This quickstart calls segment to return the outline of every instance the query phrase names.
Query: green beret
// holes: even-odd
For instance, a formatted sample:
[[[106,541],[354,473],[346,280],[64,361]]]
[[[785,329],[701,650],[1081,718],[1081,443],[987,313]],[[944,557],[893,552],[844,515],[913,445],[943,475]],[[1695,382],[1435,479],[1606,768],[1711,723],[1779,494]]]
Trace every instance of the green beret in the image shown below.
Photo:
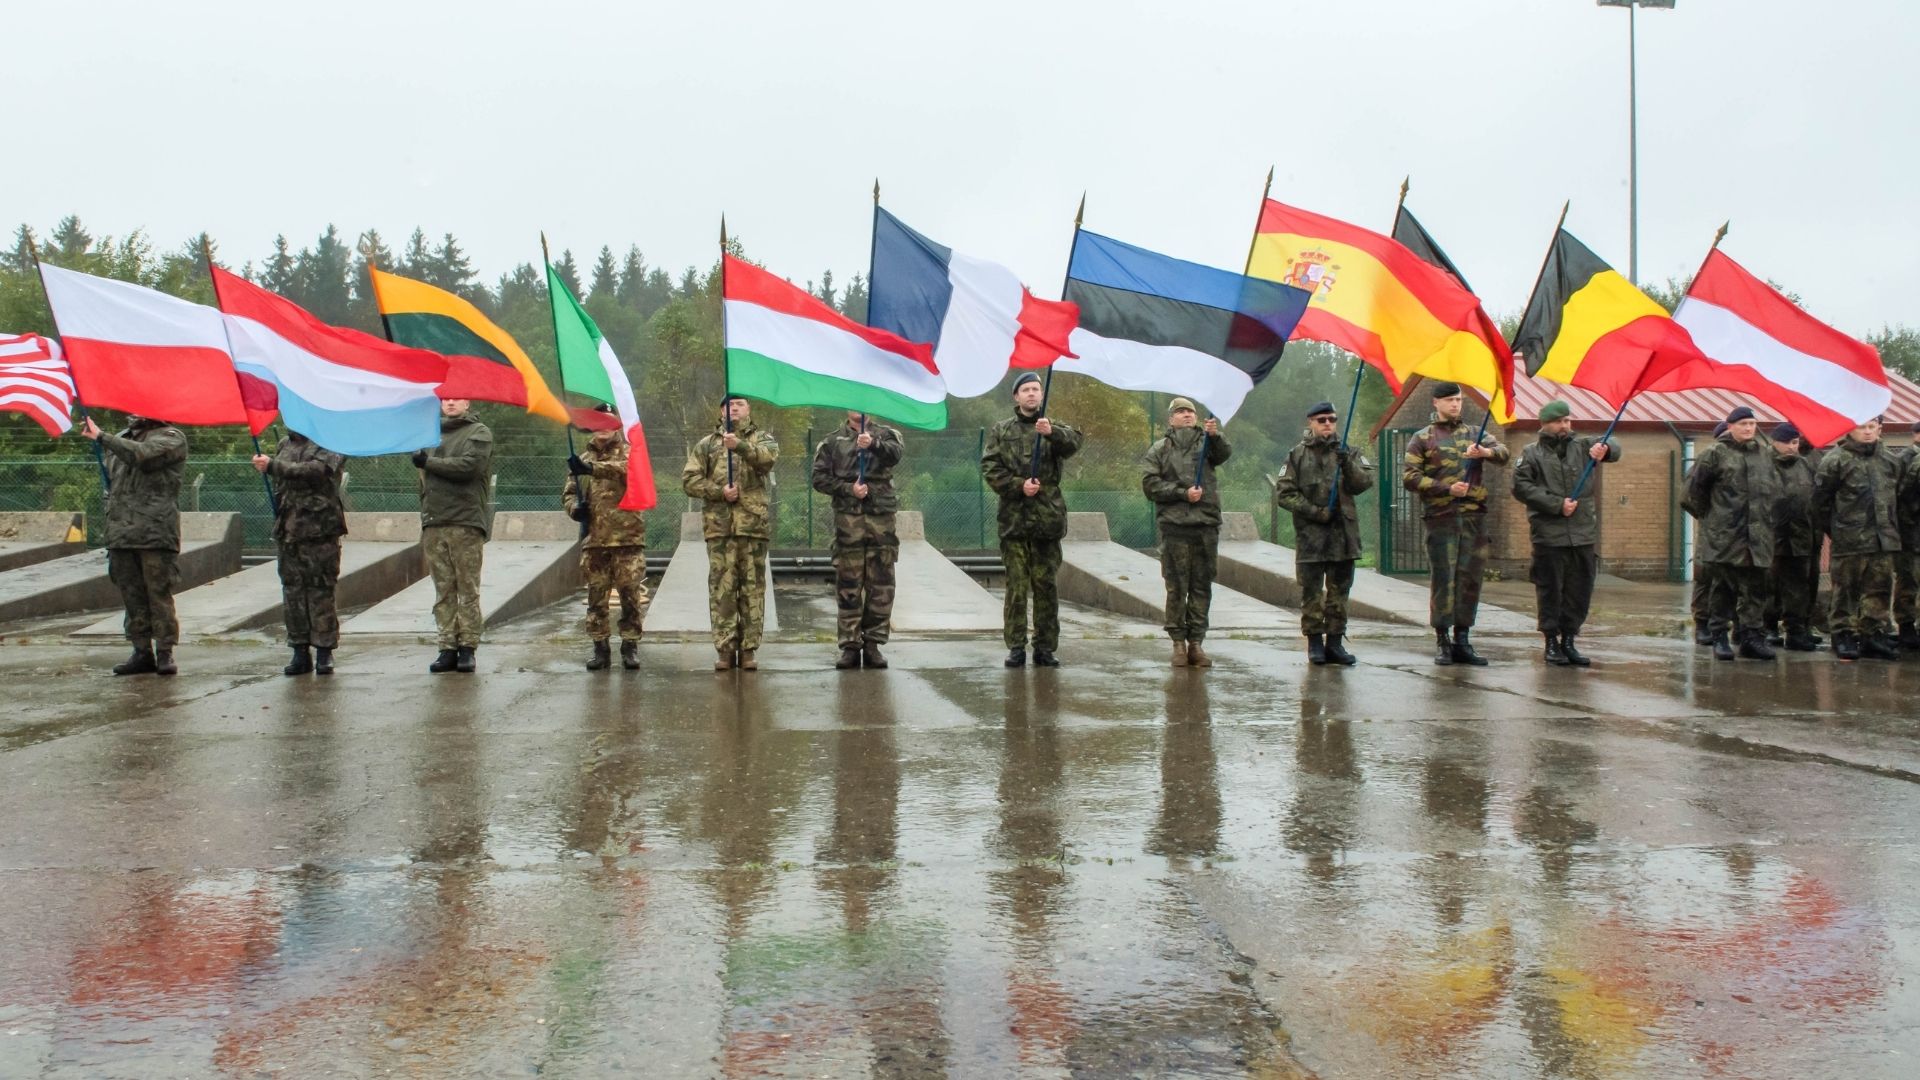
[[[1540,422],[1545,423],[1565,418],[1570,416],[1570,406],[1564,400],[1554,399],[1542,405],[1538,412],[1538,418]]]

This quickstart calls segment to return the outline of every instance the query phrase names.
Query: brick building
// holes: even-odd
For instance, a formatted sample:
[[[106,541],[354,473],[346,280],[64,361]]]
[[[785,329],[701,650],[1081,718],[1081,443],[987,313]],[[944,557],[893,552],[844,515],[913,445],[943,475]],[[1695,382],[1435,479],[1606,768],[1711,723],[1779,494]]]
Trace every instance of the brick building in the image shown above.
[[[1630,402],[1614,433],[1622,453],[1621,461],[1598,467],[1591,497],[1598,499],[1601,538],[1598,551],[1602,572],[1638,580],[1683,580],[1691,549],[1688,520],[1678,506],[1685,469],[1711,438],[1713,426],[1737,405],[1751,405],[1761,420],[1763,434],[1781,420],[1775,412],[1740,395],[1718,389],[1642,394]],[[1383,496],[1394,500],[1382,508],[1383,528],[1397,531],[1382,547],[1389,553],[1388,572],[1424,572],[1424,550],[1418,546],[1418,509],[1399,486],[1400,451],[1409,435],[1430,421],[1430,393],[1420,376],[1410,379],[1374,430],[1373,439],[1382,459]],[[1568,401],[1578,434],[1595,435],[1604,431],[1615,410],[1593,393],[1516,373],[1514,424],[1487,429],[1518,455],[1538,431],[1538,408],[1555,397]],[[1525,509],[1511,496],[1510,467],[1488,469],[1490,531],[1493,539],[1492,565],[1503,574],[1523,574],[1531,557]],[[1889,370],[1894,397],[1885,415],[1891,444],[1906,445],[1912,425],[1920,419],[1920,387]],[[1486,416],[1486,396],[1468,387],[1463,416],[1476,425]]]

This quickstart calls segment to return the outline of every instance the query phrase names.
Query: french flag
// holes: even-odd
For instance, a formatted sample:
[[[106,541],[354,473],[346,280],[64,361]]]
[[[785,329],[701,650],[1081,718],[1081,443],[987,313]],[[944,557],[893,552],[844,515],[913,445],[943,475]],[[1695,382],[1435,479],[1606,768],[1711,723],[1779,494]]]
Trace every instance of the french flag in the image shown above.
[[[991,391],[1011,368],[1040,368],[1073,354],[1067,343],[1080,318],[1074,303],[1036,299],[1009,268],[959,253],[925,237],[877,205],[875,209],[868,324],[910,341],[934,344],[933,364],[944,378],[949,396],[974,397]]]
[[[258,435],[277,410],[288,427],[330,450],[353,457],[407,452],[436,445],[440,439],[438,385],[447,378],[448,359],[434,352],[397,345],[354,330],[329,326],[291,302],[215,266],[213,273],[217,301],[224,315],[234,368],[253,431]]]

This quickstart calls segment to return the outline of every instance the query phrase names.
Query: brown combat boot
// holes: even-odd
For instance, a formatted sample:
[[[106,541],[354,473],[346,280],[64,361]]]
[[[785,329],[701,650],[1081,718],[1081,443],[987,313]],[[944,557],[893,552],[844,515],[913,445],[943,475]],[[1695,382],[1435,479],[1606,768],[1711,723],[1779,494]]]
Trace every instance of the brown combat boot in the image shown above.
[[[876,643],[866,642],[862,654],[862,662],[865,667],[871,669],[886,669],[890,666]]]
[[[730,670],[734,667],[735,653],[730,647],[718,646],[713,670],[722,672]]]
[[[1178,668],[1188,666],[1188,655],[1186,642],[1177,640],[1172,643],[1172,666]]]
[[[1190,666],[1203,668],[1213,666],[1212,662],[1203,649],[1200,641],[1189,641],[1187,651],[1187,659]]]
[[[743,649],[739,654],[738,666],[743,670],[750,671],[758,671],[756,656],[756,650],[748,649]]]

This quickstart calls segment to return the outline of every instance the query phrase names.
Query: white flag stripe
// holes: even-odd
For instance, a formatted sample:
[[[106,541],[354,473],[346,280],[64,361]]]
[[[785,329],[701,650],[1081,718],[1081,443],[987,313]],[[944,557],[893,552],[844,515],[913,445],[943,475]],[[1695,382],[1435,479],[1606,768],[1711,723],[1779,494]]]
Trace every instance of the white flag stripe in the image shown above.
[[[1105,338],[1082,327],[1073,330],[1068,344],[1078,359],[1063,357],[1052,365],[1056,370],[1083,374],[1120,389],[1169,393],[1191,397],[1208,407],[1224,423],[1235,414],[1254,385],[1249,373],[1207,353],[1180,346],[1161,346],[1125,339]]]
[[[334,363],[310,352],[253,319],[244,316],[226,315],[235,363],[262,373],[279,387],[324,410],[345,411],[381,408],[436,396],[432,385],[400,379],[394,376]]]
[[[144,287],[41,264],[41,275],[63,336],[138,346],[207,348],[224,353],[229,351],[221,314],[217,309],[183,300]]]
[[[948,270],[951,293],[933,358],[952,396],[966,398],[988,393],[1006,376],[1019,330],[1019,317],[1024,301],[1023,287],[1017,276],[1008,268],[956,252],[951,253]]]
[[[1724,365],[1747,366],[1765,380],[1801,395],[1859,423],[1883,413],[1892,400],[1891,389],[1827,359],[1793,349],[1728,309],[1693,297],[1685,297],[1674,312],[1674,320],[1688,331],[1696,345],[1710,358]]]
[[[641,423],[636,400],[629,380],[613,349],[603,336],[597,339],[597,354],[609,381],[616,410],[624,430],[630,430]]]
[[[73,383],[70,375],[64,371],[57,371],[38,368],[27,368],[11,365],[0,365],[0,384],[40,385],[51,392],[63,392],[71,396],[73,390]]]
[[[72,430],[70,415],[74,391],[71,375],[55,340],[33,334],[17,335],[0,335],[0,410],[22,413],[59,433]]]
[[[753,352],[795,369],[861,383],[920,402],[937,403],[946,400],[946,386],[941,377],[905,356],[877,347],[857,335],[818,320],[781,313],[746,300],[725,300],[726,348]]]

